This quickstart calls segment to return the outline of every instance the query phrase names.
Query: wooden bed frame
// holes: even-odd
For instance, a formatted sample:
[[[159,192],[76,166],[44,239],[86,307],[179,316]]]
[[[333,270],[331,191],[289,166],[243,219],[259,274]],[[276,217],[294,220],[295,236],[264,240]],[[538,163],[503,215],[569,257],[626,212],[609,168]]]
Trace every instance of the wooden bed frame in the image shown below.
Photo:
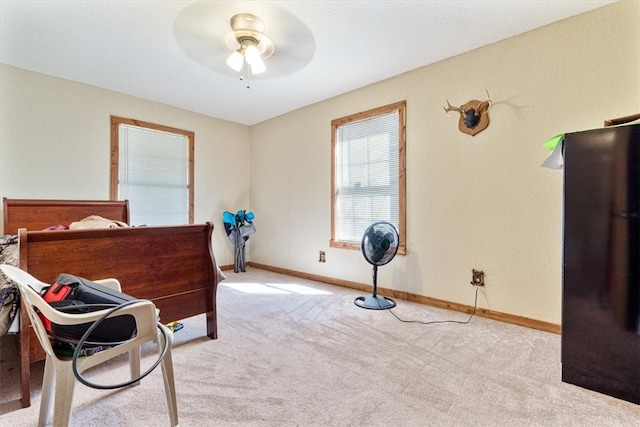
[[[216,294],[218,281],[216,264],[211,243],[213,224],[157,227],[134,227],[105,229],[41,231],[56,224],[67,225],[92,214],[129,223],[129,207],[127,201],[32,200],[3,198],[4,234],[19,234],[20,267],[42,281],[50,283],[60,273],[69,273],[90,279],[115,278],[120,281],[123,292],[138,298],[152,300],[160,311],[161,322],[166,323],[206,313],[207,336],[217,339]],[[22,407],[30,406],[30,363],[44,359],[44,354],[30,328],[20,327],[20,351]],[[21,311],[21,325],[29,325],[25,309]]]

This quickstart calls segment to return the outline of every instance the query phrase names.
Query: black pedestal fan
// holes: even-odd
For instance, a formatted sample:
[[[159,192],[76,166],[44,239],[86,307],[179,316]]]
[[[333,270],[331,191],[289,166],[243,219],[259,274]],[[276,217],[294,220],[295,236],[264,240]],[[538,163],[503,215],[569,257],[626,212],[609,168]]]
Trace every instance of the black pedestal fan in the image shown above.
[[[362,308],[377,310],[389,309],[395,307],[396,303],[392,299],[377,295],[377,272],[378,266],[384,265],[391,261],[397,253],[399,242],[399,238],[397,230],[390,222],[380,221],[370,225],[365,232],[362,239],[361,248],[364,257],[369,263],[373,265],[373,292],[371,296],[362,296],[355,299],[354,304]]]

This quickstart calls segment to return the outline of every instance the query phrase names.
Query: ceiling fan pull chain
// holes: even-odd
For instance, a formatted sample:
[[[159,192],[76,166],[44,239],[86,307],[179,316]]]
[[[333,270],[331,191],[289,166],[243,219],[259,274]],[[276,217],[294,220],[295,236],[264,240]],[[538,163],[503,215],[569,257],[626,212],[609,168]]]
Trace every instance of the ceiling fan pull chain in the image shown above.
[[[249,73],[248,66],[244,64],[243,65],[240,71],[240,75],[239,77],[240,81],[244,82],[247,89],[250,89]],[[247,69],[247,74],[246,72],[247,77],[245,79],[243,71],[244,71],[246,67]]]

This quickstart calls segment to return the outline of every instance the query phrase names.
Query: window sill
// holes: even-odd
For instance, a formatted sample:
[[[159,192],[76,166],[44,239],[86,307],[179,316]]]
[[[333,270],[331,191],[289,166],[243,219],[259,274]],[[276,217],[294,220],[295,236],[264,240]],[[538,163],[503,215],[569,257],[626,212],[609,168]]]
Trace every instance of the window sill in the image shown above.
[[[330,240],[329,245],[330,247],[334,248],[354,250],[361,250],[361,242],[343,241]],[[407,252],[405,247],[402,245],[398,247],[397,255],[406,255]]]

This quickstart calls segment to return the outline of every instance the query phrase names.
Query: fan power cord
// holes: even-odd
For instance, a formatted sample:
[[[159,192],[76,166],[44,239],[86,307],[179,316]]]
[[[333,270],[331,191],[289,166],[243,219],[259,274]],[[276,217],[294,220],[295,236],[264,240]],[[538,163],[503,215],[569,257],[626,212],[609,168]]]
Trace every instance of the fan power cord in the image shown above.
[[[93,383],[81,374],[78,365],[78,359],[84,345],[88,343],[88,339],[92,332],[104,321],[115,312],[126,307],[136,303],[142,302],[147,300],[129,300],[119,305],[115,305],[91,325],[77,343],[72,359],[72,366],[73,372],[77,380],[87,386],[96,389],[108,390],[122,388],[135,383],[141,380],[151,373],[164,359],[169,347],[169,338],[168,334],[158,321],[157,326],[163,337],[163,345],[158,357],[152,365],[143,373],[136,378],[121,383],[106,385]],[[135,336],[128,340],[116,343],[93,343],[96,344],[108,344],[115,345],[125,343],[135,338]]]
[[[398,320],[405,323],[417,323],[425,325],[434,324],[449,323],[464,324],[468,324],[474,316],[477,308],[478,291],[478,287],[476,285],[475,293],[475,297],[474,306],[470,316],[466,321],[446,320],[425,321],[415,320],[406,320],[401,318],[397,315],[390,309],[388,311]]]

